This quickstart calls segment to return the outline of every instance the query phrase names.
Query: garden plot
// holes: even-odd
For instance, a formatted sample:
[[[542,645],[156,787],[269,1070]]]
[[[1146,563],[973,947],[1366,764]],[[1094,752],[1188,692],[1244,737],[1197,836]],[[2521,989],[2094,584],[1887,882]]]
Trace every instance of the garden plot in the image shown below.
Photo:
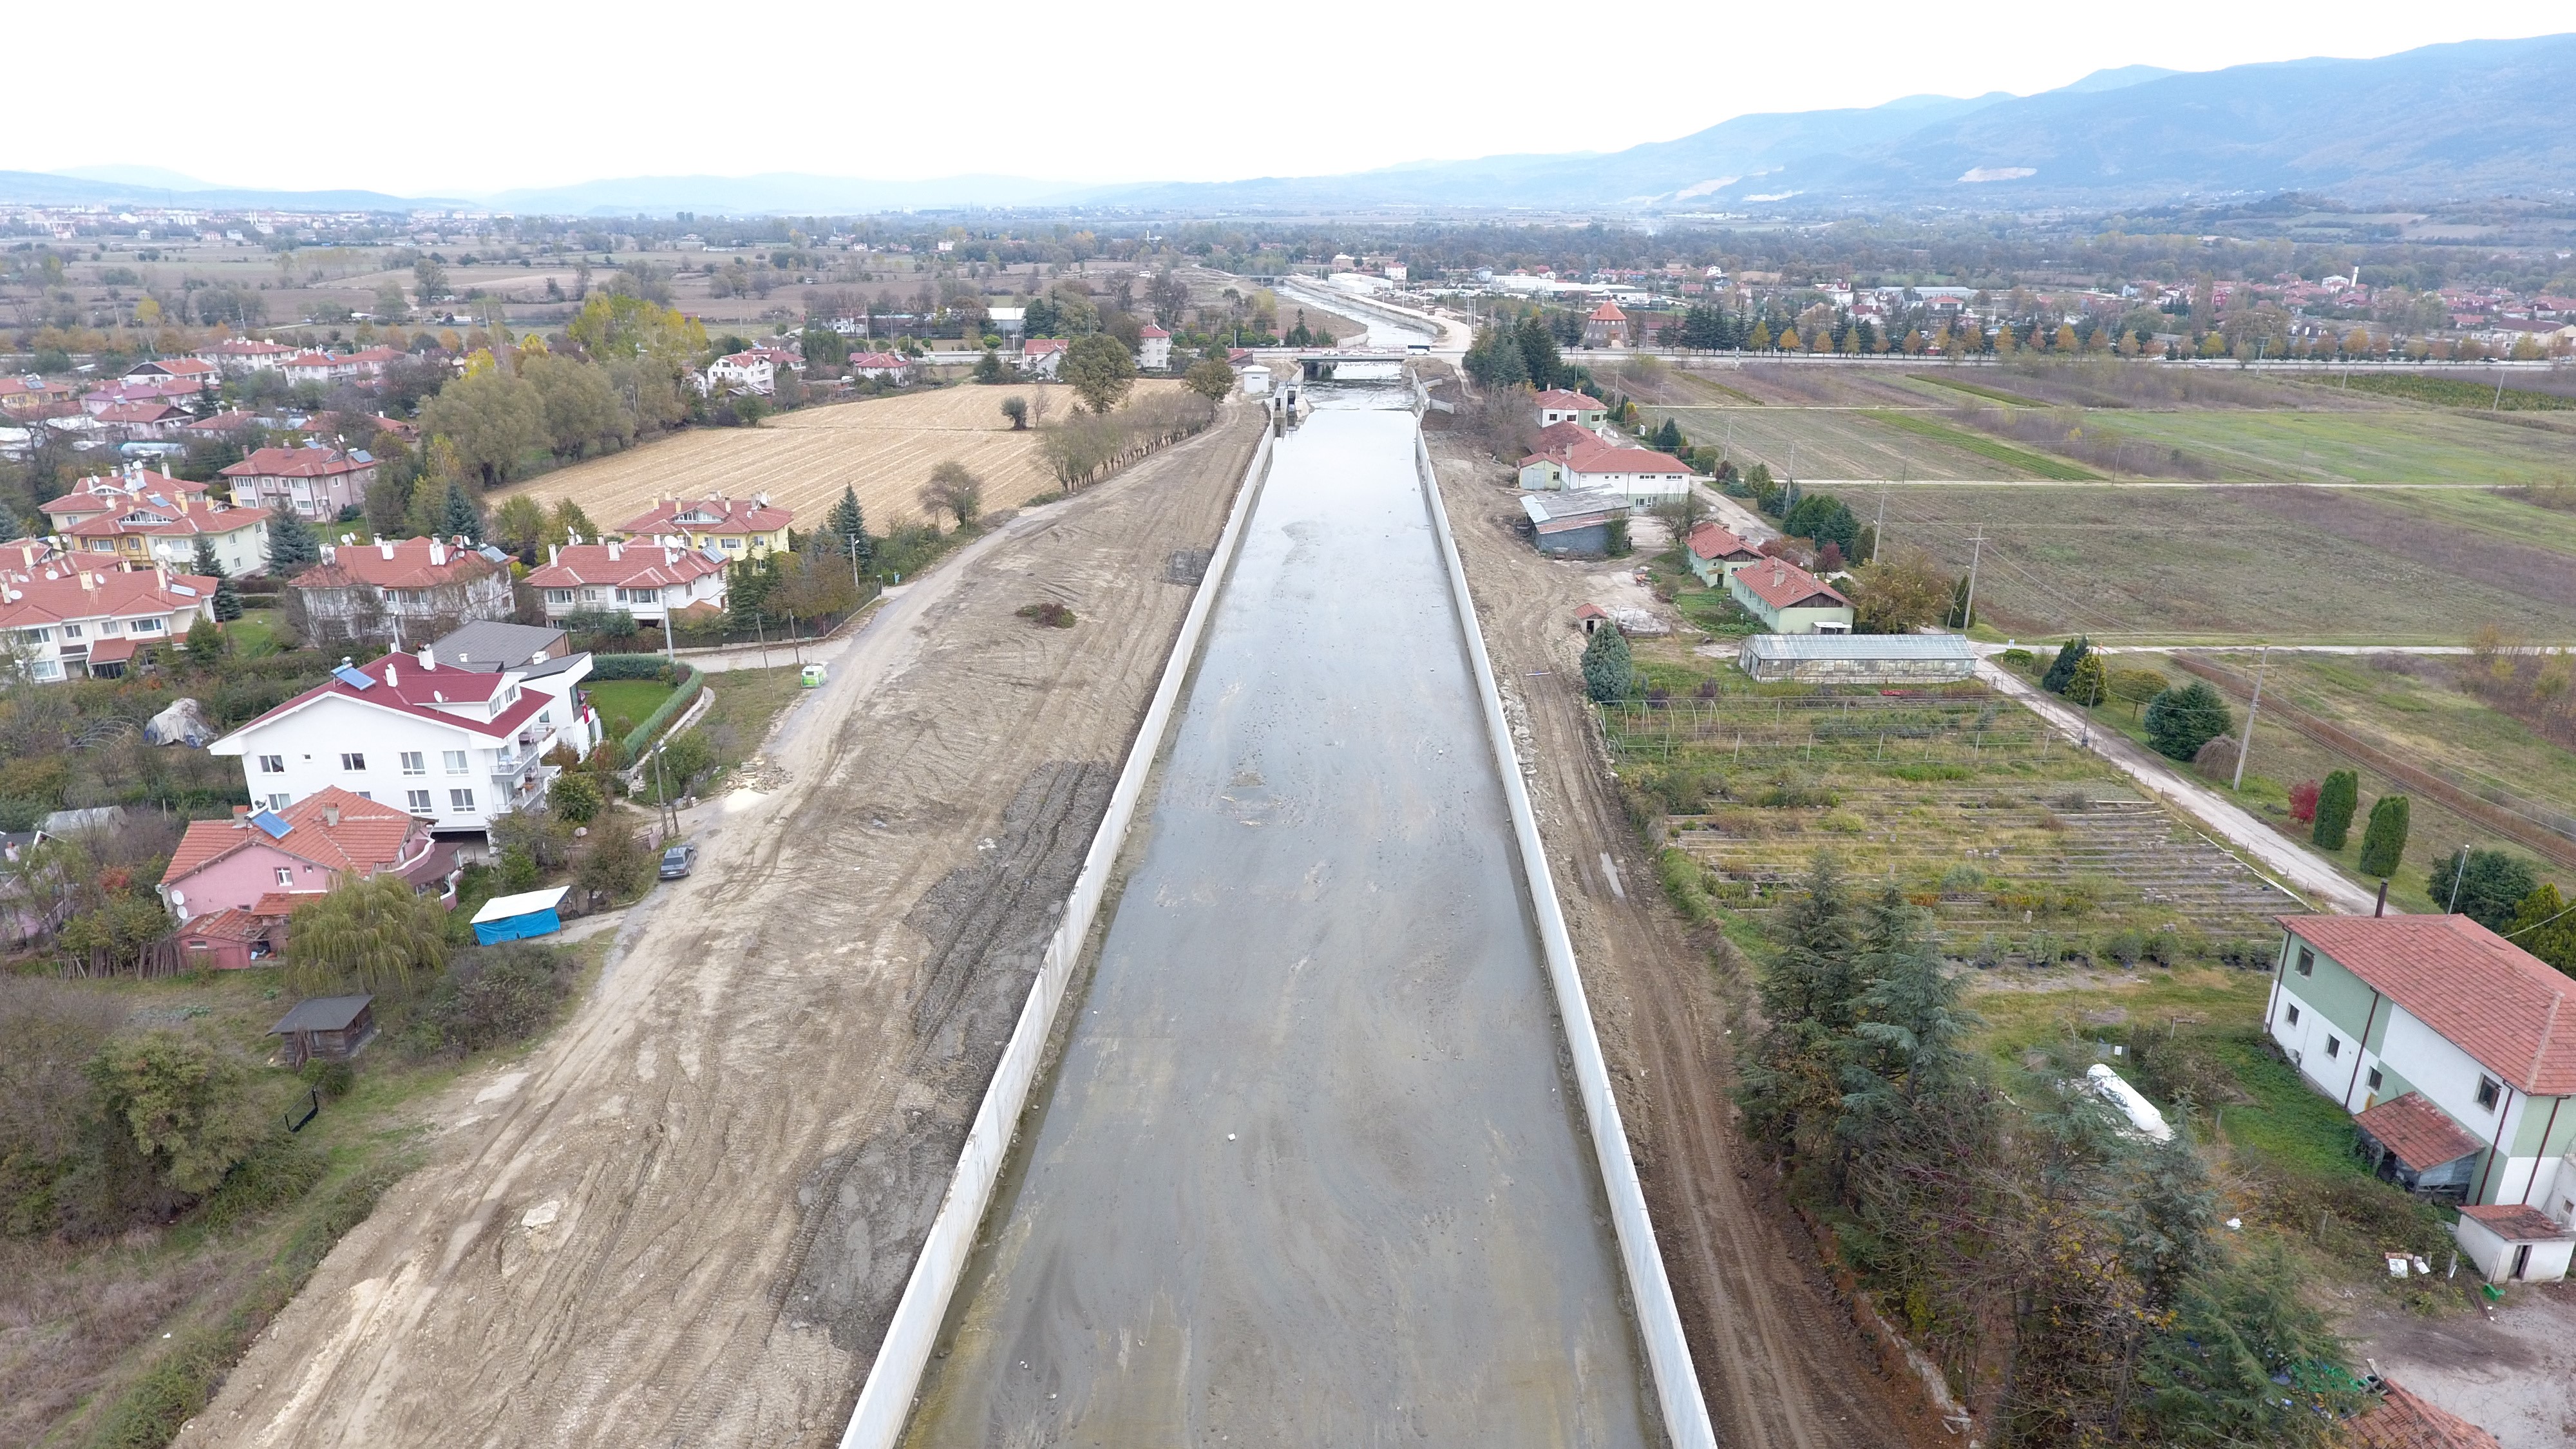
[[[1954,951],[1985,962],[2204,957],[2251,960],[2269,951],[2270,917],[2305,907],[2186,823],[2139,795],[2108,764],[2055,738],[2035,716],[1973,684],[1932,696],[1791,694],[1744,691],[1604,711],[1605,733],[1641,814],[1663,807],[1667,849],[1696,869],[1695,887],[1736,910],[1763,910],[1824,851],[1831,851],[1861,889],[1893,884],[1936,916]]]

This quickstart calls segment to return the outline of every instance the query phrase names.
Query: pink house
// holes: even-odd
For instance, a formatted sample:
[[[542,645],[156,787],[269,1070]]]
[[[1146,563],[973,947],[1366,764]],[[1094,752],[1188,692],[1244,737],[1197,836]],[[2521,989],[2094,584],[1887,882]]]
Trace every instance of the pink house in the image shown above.
[[[389,871],[399,873],[419,891],[448,895],[457,865],[453,846],[433,842],[430,821],[337,787],[327,787],[279,812],[238,807],[232,820],[192,821],[158,887],[164,902],[183,923],[229,909],[273,917],[289,914],[302,897],[326,892],[346,879],[365,879]]]

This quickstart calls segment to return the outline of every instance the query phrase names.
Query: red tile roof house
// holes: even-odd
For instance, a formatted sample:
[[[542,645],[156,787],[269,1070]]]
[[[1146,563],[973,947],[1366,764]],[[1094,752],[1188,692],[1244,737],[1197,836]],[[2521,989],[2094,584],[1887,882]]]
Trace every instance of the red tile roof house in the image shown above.
[[[286,619],[309,643],[330,647],[361,642],[396,647],[433,639],[469,622],[509,620],[516,605],[508,567],[464,541],[419,538],[322,546],[323,560],[286,580]]]
[[[914,363],[900,354],[880,352],[851,353],[847,363],[850,375],[867,379],[890,378],[899,383],[909,379]]]
[[[711,395],[726,392],[745,392],[765,396],[774,392],[777,360],[770,350],[757,348],[720,357],[710,364],[700,380],[700,390]]]
[[[182,408],[162,402],[132,402],[113,405],[92,413],[103,427],[111,428],[126,441],[153,441],[174,435],[194,421],[193,415]]]
[[[1587,348],[1622,348],[1634,345],[1629,318],[1615,303],[1604,301],[1586,318],[1582,345]]]
[[[19,670],[29,679],[46,683],[81,677],[121,677],[139,652],[183,635],[200,618],[211,619],[215,580],[156,568],[128,571],[66,560],[57,563],[29,562],[28,551],[0,557],[0,631],[11,635]]]
[[[1573,423],[1588,427],[1596,426],[1606,420],[1607,413],[1606,404],[1579,392],[1560,389],[1550,389],[1538,393],[1534,400],[1537,421],[1543,427],[1560,423]]]
[[[417,893],[451,896],[458,864],[455,845],[436,842],[429,820],[334,786],[276,812],[239,806],[231,819],[191,821],[157,888],[164,903],[181,922],[195,925],[222,913],[236,916],[203,950],[212,958],[236,954],[221,942],[232,941],[244,959],[210,961],[217,965],[246,964],[252,941],[274,943],[275,934],[252,923],[282,919],[298,905],[343,883],[394,871],[412,883]]]
[[[718,492],[699,499],[663,498],[651,509],[618,525],[616,531],[633,540],[663,544],[676,539],[681,546],[730,555],[755,557],[788,550],[794,511],[772,503],[767,493],[737,500]]]
[[[225,376],[242,376],[254,371],[281,369],[288,358],[296,355],[297,349],[283,345],[250,339],[235,338],[225,340],[200,349],[193,355],[195,359],[217,366]]]
[[[353,379],[359,375],[358,367],[342,357],[326,352],[297,353],[286,361],[283,368],[290,383],[313,383],[326,388],[335,383]]]
[[[345,451],[316,444],[295,448],[260,448],[241,461],[220,470],[223,477],[230,481],[234,506],[275,511],[285,508],[310,521],[336,520],[342,509],[361,504],[376,475],[376,463],[365,451]]]
[[[200,397],[202,392],[195,383],[170,379],[140,379],[129,376],[84,392],[79,400],[84,410],[95,416],[120,405],[157,403],[183,405]]]
[[[326,680],[209,744],[210,754],[242,758],[248,795],[270,810],[280,811],[337,787],[428,819],[439,832],[486,832],[494,817],[541,802],[560,768],[542,761],[556,747],[584,756],[599,738],[595,716],[578,698],[577,685],[590,674],[588,653],[524,663],[498,671],[455,667],[426,646],[415,654],[391,653],[359,667],[344,663]]]
[[[549,621],[559,622],[571,614],[623,611],[642,623],[660,623],[670,612],[702,605],[723,609],[726,598],[726,562],[708,552],[654,543],[597,543],[549,547],[549,563],[530,572],[526,581],[540,591]]]
[[[1137,365],[1140,369],[1160,371],[1169,369],[1171,358],[1171,333],[1149,322],[1140,329]]]
[[[1831,586],[1782,559],[1774,558],[1733,570],[1725,581],[1731,597],[1763,624],[1765,632],[1774,634],[1851,633],[1855,612],[1848,599]]]
[[[1583,438],[1531,454],[1520,461],[1520,485],[1525,490],[1615,491],[1627,497],[1633,506],[1650,507],[1684,498],[1696,477],[1687,466],[1671,456],[1649,450],[1619,446],[1588,434]]]
[[[1064,338],[1034,338],[1023,341],[1019,369],[1028,375],[1052,378],[1056,376],[1068,345]]]
[[[1762,556],[1752,545],[1715,523],[1703,522],[1693,528],[1687,539],[1687,559],[1693,574],[1709,587],[1720,587],[1736,569],[1759,561]]]
[[[2264,1026],[2309,1085],[2355,1114],[2359,1145],[2381,1176],[2413,1190],[2463,1203],[2455,1234],[2463,1251],[2491,1281],[2563,1278],[2576,1247],[2576,1170],[2565,1165],[2576,1135],[2576,983],[2464,915],[2280,917],[2285,936]]]
[[[185,384],[194,391],[212,390],[220,386],[221,372],[215,364],[197,358],[183,357],[142,362],[127,370],[125,377],[130,380]]]
[[[152,493],[123,505],[118,511],[85,517],[58,530],[68,549],[88,562],[111,558],[138,564],[161,563],[176,570],[194,567],[197,540],[206,539],[227,576],[240,577],[265,570],[269,513],[232,508],[208,500],[199,492],[170,495]]]

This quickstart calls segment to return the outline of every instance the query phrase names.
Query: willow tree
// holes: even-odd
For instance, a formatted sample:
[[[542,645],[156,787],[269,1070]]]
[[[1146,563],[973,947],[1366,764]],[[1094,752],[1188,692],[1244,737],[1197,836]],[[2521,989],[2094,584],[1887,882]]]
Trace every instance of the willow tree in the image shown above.
[[[402,996],[445,966],[447,915],[434,898],[417,894],[400,875],[388,873],[338,887],[296,909],[290,921],[288,954],[299,989],[321,990],[351,987],[389,996]]]

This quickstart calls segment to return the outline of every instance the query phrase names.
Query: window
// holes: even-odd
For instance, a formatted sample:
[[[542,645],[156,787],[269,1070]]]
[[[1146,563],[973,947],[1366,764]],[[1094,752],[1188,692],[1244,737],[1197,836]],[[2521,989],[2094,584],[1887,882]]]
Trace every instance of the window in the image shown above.
[[[283,755],[268,754],[259,756],[260,770],[264,773],[284,773],[285,767]]]
[[[572,589],[546,589],[545,594],[545,601],[554,604],[569,604],[575,602],[576,594]]]
[[[2298,1025],[2301,1019],[2301,1009],[2296,1005],[2290,1005],[2287,1009],[2286,1020],[2288,1025],[2293,1026]]]
[[[443,751],[443,767],[446,774],[459,775],[468,773],[469,769],[467,753],[460,750]]]
[[[163,629],[164,621],[157,618],[144,618],[133,621],[132,630],[136,633],[154,633],[159,632]]]
[[[282,887],[292,886],[294,879],[293,872],[290,867],[281,866],[274,869],[275,883]]]
[[[2339,1057],[2341,1043],[2339,1038],[2330,1033],[2326,1038],[2325,1047],[2326,1053],[2330,1058]]]
[[[416,814],[427,814],[433,812],[432,795],[430,790],[408,790],[406,800],[406,808]]]
[[[65,638],[70,639],[82,637],[82,626],[78,624],[64,624],[63,629]]]
[[[722,547],[727,550],[739,550],[742,546],[742,540],[728,537],[721,540]]]
[[[2373,1067],[2367,1073],[2367,1085],[2374,1093],[2383,1087],[2383,1074],[2381,1068]]]
[[[101,621],[100,632],[104,635],[112,635],[119,632],[119,621],[112,619]]]
[[[340,767],[347,772],[363,772],[367,767],[363,753],[344,752],[340,756]]]
[[[2298,952],[2296,970],[2302,976],[2312,975],[2314,966],[2314,953],[2312,949],[2302,946]]]
[[[2501,1084],[2492,1078],[2480,1075],[2476,1095],[2477,1104],[2481,1109],[2491,1111],[2495,1109],[2500,1096]]]
[[[401,772],[408,776],[417,776],[426,774],[425,753],[406,751],[399,754]]]
[[[31,628],[20,631],[22,636],[27,642],[39,644],[49,642],[52,637],[51,630],[46,628]]]
[[[284,793],[274,793],[267,797],[268,808],[273,811],[282,811],[288,807],[291,802],[291,796]]]
[[[474,792],[470,789],[450,789],[451,810],[458,812],[471,812],[475,810]]]
[[[36,660],[30,666],[32,677],[42,680],[53,680],[62,678],[62,665],[56,660]]]

